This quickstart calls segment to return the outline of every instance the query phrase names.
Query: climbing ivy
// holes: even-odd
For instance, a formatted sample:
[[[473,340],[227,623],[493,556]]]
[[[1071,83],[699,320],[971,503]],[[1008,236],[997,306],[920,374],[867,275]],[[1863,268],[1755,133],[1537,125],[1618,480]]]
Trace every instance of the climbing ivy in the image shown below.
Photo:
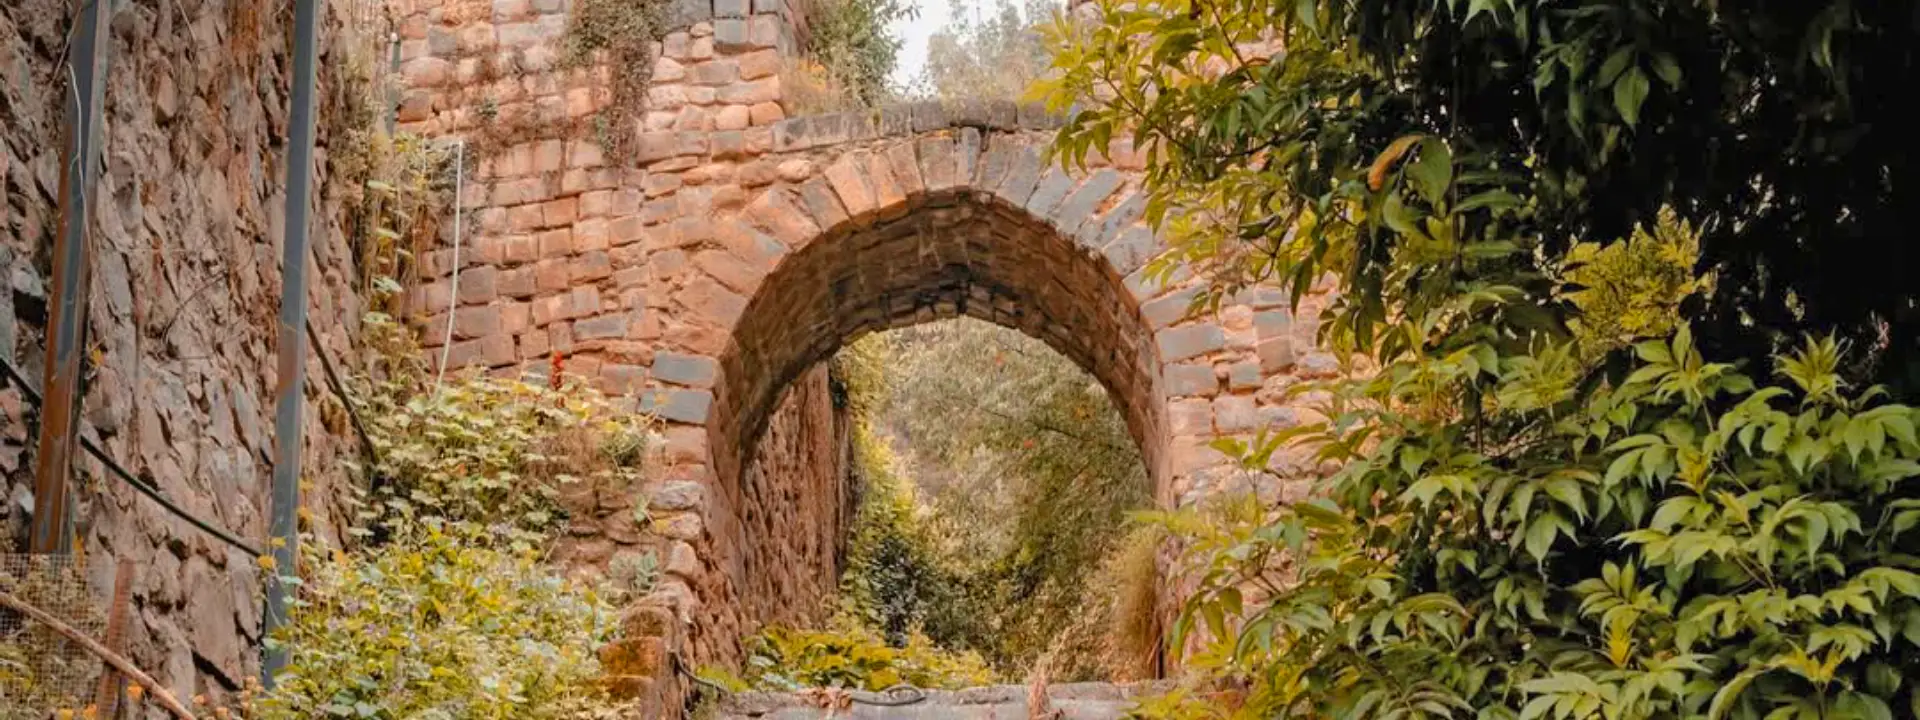
[[[665,0],[577,0],[570,12],[569,26],[563,42],[562,67],[591,70],[605,69],[610,102],[591,119],[594,139],[614,158],[630,158],[638,122],[644,111],[657,57],[656,52],[668,32]]]

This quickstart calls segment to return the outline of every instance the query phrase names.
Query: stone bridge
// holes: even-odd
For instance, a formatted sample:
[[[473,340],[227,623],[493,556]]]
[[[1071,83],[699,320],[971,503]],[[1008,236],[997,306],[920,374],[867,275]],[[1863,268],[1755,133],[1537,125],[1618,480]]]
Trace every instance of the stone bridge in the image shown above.
[[[1059,119],[1009,102],[923,103],[848,113],[791,118],[781,70],[806,35],[805,14],[777,0],[682,0],[675,9],[678,28],[661,41],[631,157],[615,158],[582,129],[610,102],[604,75],[560,69],[555,61],[569,26],[561,0],[413,0],[402,3],[403,127],[430,135],[495,141],[460,192],[466,215],[455,293],[453,237],[431,254],[411,304],[431,344],[452,324],[451,363],[506,374],[543,374],[560,358],[565,371],[586,375],[664,421],[669,468],[647,493],[655,520],[649,536],[622,525],[634,497],[581,498],[563,558],[591,570],[619,553],[652,548],[666,569],[657,607],[636,621],[657,638],[626,649],[655,669],[674,651],[696,662],[731,660],[741,634],[765,622],[804,619],[834,587],[848,498],[841,471],[845,427],[832,405],[822,361],[862,334],[963,315],[1013,327],[1042,339],[1097,377],[1124,413],[1163,504],[1190,503],[1227,479],[1227,463],[1208,443],[1294,418],[1281,393],[1298,373],[1332,371],[1332,357],[1312,351],[1313,323],[1290,314],[1278,293],[1251,292],[1199,317],[1188,312],[1198,289],[1183,270],[1167,284],[1151,281],[1142,267],[1164,247],[1144,222],[1139,154],[1123,147],[1072,172],[1044,162],[1044,149]],[[1299,482],[1264,491],[1297,494]]]

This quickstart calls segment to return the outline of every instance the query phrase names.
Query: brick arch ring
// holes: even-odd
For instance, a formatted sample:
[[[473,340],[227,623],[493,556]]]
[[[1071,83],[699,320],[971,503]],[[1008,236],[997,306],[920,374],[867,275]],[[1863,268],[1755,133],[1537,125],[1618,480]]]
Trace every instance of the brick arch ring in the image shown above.
[[[706,427],[718,489],[729,494],[737,487],[784,389],[801,374],[861,335],[964,315],[1008,327],[1041,339],[1094,376],[1109,390],[1138,446],[1160,497],[1167,498],[1169,435],[1161,342],[1141,307],[1147,306],[1165,326],[1184,313],[1187,295],[1150,306],[1161,293],[1140,271],[1154,247],[1153,235],[1140,221],[1145,202],[1133,173],[1110,167],[1072,174],[1043,164],[1044,134],[1029,132],[994,133],[968,127],[920,135],[902,141],[840,148],[809,177],[766,187],[734,218],[715,227],[716,239],[753,270],[731,284],[750,297],[730,325]],[[1182,352],[1185,332],[1159,336],[1171,351]],[[1197,353],[1208,349],[1208,338],[1198,337]]]

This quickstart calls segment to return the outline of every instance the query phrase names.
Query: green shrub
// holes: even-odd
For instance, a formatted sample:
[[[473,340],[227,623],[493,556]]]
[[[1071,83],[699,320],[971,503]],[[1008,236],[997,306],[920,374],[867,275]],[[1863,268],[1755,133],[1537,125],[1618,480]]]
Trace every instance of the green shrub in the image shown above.
[[[845,564],[839,588],[841,611],[894,645],[902,645],[925,628],[929,618],[952,592],[953,576],[943,567],[928,529],[919,516],[919,505],[906,479],[897,474],[897,459],[866,422],[857,419],[854,425],[855,456],[852,477],[859,498],[849,535]]]
[[[956,688],[989,684],[995,677],[977,653],[942,651],[923,635],[912,633],[904,644],[896,646],[861,624],[843,619],[832,624],[831,629],[814,631],[772,627],[749,640],[745,674],[739,678],[709,671],[708,675],[730,689],[793,690],[806,688],[829,687],[876,691],[903,684],[921,688]]]
[[[306,576],[284,634],[272,641],[290,649],[290,663],[254,716],[266,720],[321,717],[389,719],[576,718],[611,706],[599,684],[600,668],[594,651],[616,630],[615,609],[603,594],[561,578],[534,553],[500,549],[434,530],[426,530],[370,553],[344,553],[318,547],[307,555]]]
[[[813,5],[807,52],[827,73],[831,86],[843,91],[853,104],[870,107],[878,105],[890,97],[888,79],[896,64],[901,42],[889,32],[888,25],[898,20],[913,18],[916,13],[914,7],[899,0],[823,0]]]
[[[1224,522],[1198,522],[1183,512],[1161,518],[1188,536],[1201,589],[1183,613],[1175,635],[1202,630],[1211,638],[1195,661],[1256,682],[1248,717],[1295,710],[1348,717],[1412,707],[1416,715],[1551,718],[1735,717],[1885,718],[1893,707],[1920,707],[1920,692],[1902,680],[1920,674],[1920,574],[1915,574],[1920,502],[1904,482],[1920,475],[1919,413],[1907,406],[1879,403],[1875,388],[1851,393],[1837,377],[1843,356],[1834,340],[1812,342],[1776,363],[1781,383],[1762,387],[1731,366],[1705,362],[1684,326],[1674,338],[1637,344],[1638,365],[1625,379],[1580,398],[1540,390],[1545,368],[1565,360],[1564,347],[1475,368],[1470,354],[1393,364],[1359,388],[1375,405],[1338,418],[1323,437],[1323,457],[1348,463],[1333,481],[1331,496],[1265,516],[1241,513]],[[1484,376],[1499,408],[1469,423],[1420,416],[1422,377],[1463,384]],[[1246,601],[1249,586],[1273,590],[1273,603],[1256,609]]]
[[[522,547],[536,547],[566,520],[559,499],[563,492],[596,487],[639,488],[644,456],[654,437],[646,416],[617,408],[603,395],[578,378],[566,377],[557,387],[481,376],[462,376],[436,388],[406,378],[381,384],[368,402],[370,434],[381,451],[369,502],[361,512],[359,534],[382,538],[417,526],[448,528],[466,537],[487,530]]]

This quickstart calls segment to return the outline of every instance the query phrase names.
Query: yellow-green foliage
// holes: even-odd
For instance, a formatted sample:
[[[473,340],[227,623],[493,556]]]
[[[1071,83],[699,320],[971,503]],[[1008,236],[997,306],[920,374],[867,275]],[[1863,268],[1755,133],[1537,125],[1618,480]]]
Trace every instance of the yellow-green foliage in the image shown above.
[[[615,609],[602,594],[559,577],[535,553],[508,551],[430,529],[367,554],[348,554],[321,549],[307,554],[307,575],[285,633],[272,641],[291,649],[289,666],[253,716],[266,720],[325,718],[414,719],[514,718],[531,720],[578,717],[610,706],[598,682],[601,671],[594,652],[616,628]]]
[[[614,407],[606,397],[577,378],[565,378],[559,387],[478,376],[460,376],[436,388],[402,380],[383,383],[369,400],[369,431],[381,452],[370,503],[362,510],[363,532],[380,536],[418,525],[455,527],[465,535],[484,529],[529,547],[565,520],[557,499],[566,487],[585,483],[638,488],[651,432],[646,417]]]
[[[864,421],[854,422],[855,455],[853,473],[859,500],[848,543],[846,566],[839,588],[842,610],[889,641],[899,645],[921,631],[951,582],[941,567],[934,544],[919,516],[919,506],[908,483],[897,474],[897,458]]]
[[[1105,558],[1119,547],[1126,531],[1126,512],[1151,505],[1146,471],[1125,423],[1101,384],[1043,342],[1014,330],[969,319],[922,325],[892,334],[888,370],[895,378],[880,418],[895,435],[913,440],[902,469],[911,472],[922,493],[944,580],[924,629],[943,646],[978,650],[1003,674],[1025,677],[1042,657],[1048,657],[1048,677],[1062,682],[1112,677],[1116,655],[1107,635],[1113,592],[1097,576]]]
[[[1699,257],[1699,233],[1669,208],[1662,208],[1652,232],[1637,226],[1628,239],[1608,244],[1578,243],[1568,252],[1563,280],[1571,289],[1567,294],[1581,314],[1570,322],[1589,351],[1605,351],[1640,339],[1670,335],[1675,329],[1682,301],[1707,289],[1709,281],[1696,275],[1694,267]]]
[[[902,684],[923,688],[955,688],[990,684],[994,678],[982,657],[970,652],[959,653],[942,650],[918,632],[910,635],[903,645],[896,647],[860,623],[841,620],[833,623],[831,629],[816,631],[771,627],[749,641],[749,657],[742,678],[709,671],[710,678],[730,689],[789,690],[816,687],[832,687],[876,691]]]
[[[570,377],[549,385],[458,374],[436,384],[421,371],[416,350],[399,326],[377,313],[367,322],[371,344],[385,353],[386,380],[375,382],[362,407],[379,456],[350,550],[313,549],[303,561],[303,577],[285,633],[269,640],[289,647],[293,659],[276,688],[248,717],[285,718],[604,718],[619,709],[603,697],[595,652],[615,629],[614,609],[627,593],[644,592],[656,565],[652,556],[617,557],[612,572],[626,582],[618,588],[591,587],[561,578],[541,554],[565,518],[558,499],[567,489],[607,483],[637,491],[651,434],[646,418],[617,408],[599,392]],[[647,523],[644,506],[630,517],[638,525]]]
[[[883,102],[889,94],[888,77],[895,66],[901,41],[888,30],[889,24],[901,19],[911,20],[918,11],[911,5],[897,0],[820,0],[811,7],[807,53],[822,66],[831,80],[831,86],[839,88],[855,104],[872,107]]]

